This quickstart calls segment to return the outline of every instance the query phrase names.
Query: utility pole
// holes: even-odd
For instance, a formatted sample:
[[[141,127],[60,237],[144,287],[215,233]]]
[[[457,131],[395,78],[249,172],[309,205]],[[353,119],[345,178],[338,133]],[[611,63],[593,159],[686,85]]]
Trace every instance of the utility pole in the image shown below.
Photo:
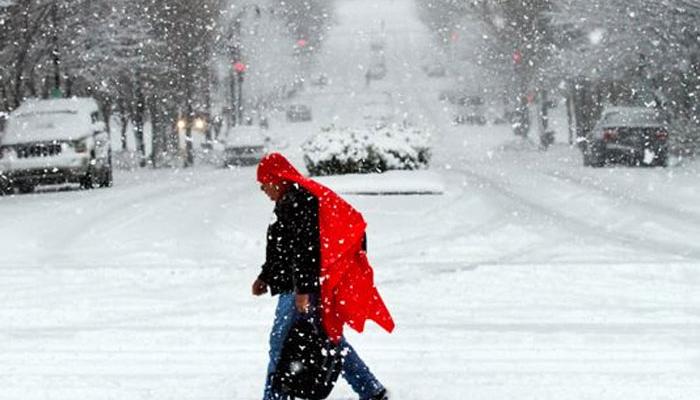
[[[185,119],[186,123],[185,130],[185,150],[186,154],[185,163],[185,167],[190,167],[194,166],[194,151],[193,147],[192,126],[193,115],[194,113],[191,98],[190,100],[191,90],[188,83],[188,97],[186,107],[186,114]]]
[[[239,14],[233,24],[234,28],[233,31],[235,36],[231,39],[235,41],[232,47],[231,53],[232,65],[231,63],[230,82],[231,110],[231,126],[235,126],[240,123],[238,116],[239,114],[238,110],[240,106],[238,97],[239,91],[237,86],[239,85],[236,67],[235,68],[241,57],[241,15]]]
[[[51,94],[53,98],[57,98],[62,96],[61,92],[60,63],[59,41],[58,34],[58,11],[57,4],[53,2],[51,10],[52,30],[53,31],[52,40],[52,47],[53,45],[52,53],[54,72],[54,87]]]
[[[139,67],[136,72],[135,77],[135,96],[136,100],[134,120],[135,134],[137,150],[139,157],[139,167],[145,167],[146,161],[144,135],[144,124],[145,102],[143,87],[142,75]]]
[[[248,6],[244,5],[241,11],[237,14],[233,24],[233,34],[231,39],[234,43],[231,49],[232,68],[230,88],[231,96],[231,114],[232,126],[241,125],[244,121],[244,112],[243,89],[244,76],[248,66],[243,62],[242,47],[242,21],[248,10]],[[262,10],[258,5],[254,5],[254,10],[256,18],[261,18],[262,14]],[[256,30],[257,23],[252,27]]]
[[[244,124],[243,110],[244,106],[243,99],[243,94],[242,90],[244,78],[243,76],[243,72],[240,72],[236,75],[238,75],[238,118],[239,124]]]
[[[513,125],[514,133],[518,136],[526,137],[528,133],[530,123],[529,112],[528,86],[526,76],[526,67],[523,55],[520,49],[516,49],[512,55],[512,59],[514,67],[514,73],[513,75],[516,100],[515,108]]]
[[[237,61],[233,67],[236,75],[237,87],[237,117],[238,123],[241,124],[243,123],[243,111],[244,105],[242,88],[244,80],[244,75],[246,71],[247,67],[243,62]]]

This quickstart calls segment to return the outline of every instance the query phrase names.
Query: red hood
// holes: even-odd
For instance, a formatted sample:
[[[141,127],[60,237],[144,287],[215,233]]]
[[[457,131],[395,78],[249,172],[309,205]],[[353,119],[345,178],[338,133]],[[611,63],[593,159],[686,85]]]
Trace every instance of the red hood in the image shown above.
[[[322,320],[324,328],[331,339],[337,342],[342,335],[343,325],[347,324],[359,332],[363,331],[366,320],[372,320],[389,332],[393,331],[394,323],[373,282],[373,271],[364,251],[361,250],[366,224],[361,214],[330,189],[304,176],[296,170],[286,158],[278,153],[271,153],[264,157],[258,166],[257,178],[260,183],[280,184],[285,181],[296,183],[317,197],[319,202],[319,223],[321,246],[321,269],[320,273]]]

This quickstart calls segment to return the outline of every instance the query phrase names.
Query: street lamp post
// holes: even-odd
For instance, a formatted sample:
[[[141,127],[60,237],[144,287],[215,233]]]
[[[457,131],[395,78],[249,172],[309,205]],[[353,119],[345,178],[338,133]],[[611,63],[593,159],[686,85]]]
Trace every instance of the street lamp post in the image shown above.
[[[528,113],[529,111],[529,103],[533,100],[529,98],[528,87],[526,76],[526,64],[523,54],[520,49],[516,49],[512,55],[512,60],[514,68],[514,72],[513,76],[516,93],[516,102],[514,115],[516,119],[512,121],[515,135],[526,137],[528,133],[530,121]]]
[[[53,98],[62,97],[61,88],[60,63],[60,54],[58,32],[58,18],[57,14],[58,14],[57,4],[54,3],[51,8],[52,37],[52,60],[54,71],[54,86],[51,94]]]
[[[263,9],[257,4],[246,4],[236,7],[241,10],[235,16],[232,22],[232,28],[229,39],[233,42],[230,48],[231,59],[233,60],[233,68],[231,76],[230,88],[231,96],[231,125],[235,126],[242,123],[244,110],[242,92],[242,88],[244,79],[244,75],[247,69],[247,65],[243,63],[241,54],[243,45],[241,40],[243,31],[242,28],[243,19],[247,12],[252,8],[255,13],[255,18],[262,18]]]
[[[243,97],[242,88],[244,79],[244,75],[247,69],[247,65],[240,61],[238,61],[233,64],[233,68],[235,72],[237,84],[237,91],[236,108],[238,109],[233,111],[235,116],[237,111],[237,120],[240,125],[243,121]]]
[[[236,81],[235,72],[231,71],[229,80],[230,84],[230,102],[231,100],[229,123],[229,127],[237,126],[237,110],[238,106],[236,97],[237,97]]]

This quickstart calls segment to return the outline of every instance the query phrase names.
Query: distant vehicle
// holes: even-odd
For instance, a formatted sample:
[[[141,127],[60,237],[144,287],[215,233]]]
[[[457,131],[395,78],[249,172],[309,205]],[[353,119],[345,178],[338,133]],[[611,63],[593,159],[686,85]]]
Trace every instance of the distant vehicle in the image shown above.
[[[73,98],[69,99],[28,100],[10,114],[0,148],[0,192],[12,192],[16,189],[23,193],[31,193],[37,185],[71,183],[78,183],[84,188],[89,189],[97,186],[108,187],[112,185],[112,167],[110,139],[102,114],[96,101],[91,98]]]
[[[604,110],[600,119],[595,126],[582,141],[583,161],[585,166],[599,167],[611,162],[626,162],[632,165],[668,166],[668,144],[669,132],[668,125],[658,110],[642,107],[609,107]]]
[[[264,129],[268,129],[269,127],[269,120],[267,116],[262,115],[262,116],[259,117],[259,124],[260,128]]]
[[[446,70],[444,66],[440,64],[427,64],[423,66],[423,70],[429,78],[430,77],[444,77],[446,74]]]
[[[382,128],[387,126],[394,120],[394,109],[389,104],[381,102],[369,102],[363,105],[362,116],[366,126],[374,128]]]
[[[462,125],[466,124],[467,125],[484,125],[488,122],[484,116],[467,114],[456,114],[453,120],[455,124]]]
[[[310,107],[306,105],[302,104],[295,104],[289,106],[286,111],[286,117],[288,121],[293,122],[297,122],[312,121],[312,115]]]
[[[382,36],[374,36],[370,41],[370,49],[375,52],[384,50],[386,46],[386,41],[384,37]]]
[[[439,93],[438,98],[441,101],[446,101],[451,104],[458,105],[464,105],[466,101],[467,95],[463,91],[454,89],[447,89],[449,90],[444,90]]]
[[[503,105],[493,104],[489,104],[485,109],[485,113],[487,121],[494,125],[500,125],[507,124],[510,120],[510,116],[506,109]]]
[[[249,126],[239,126],[231,128],[228,132],[223,142],[224,148],[224,166],[252,165],[258,163],[265,154],[267,150],[267,146],[269,139],[261,128],[253,125]]]
[[[327,86],[329,83],[329,79],[327,75],[323,73],[322,73],[312,78],[310,82],[312,86],[321,87]]]
[[[464,96],[459,99],[460,106],[462,106],[458,114],[455,116],[454,121],[457,124],[484,125],[487,123],[486,112],[483,99],[479,96]]]
[[[441,101],[448,101],[456,95],[454,90],[443,90],[439,92],[438,96],[438,100]]]
[[[378,80],[382,79],[386,76],[387,72],[386,64],[382,62],[383,63],[374,63],[370,65],[366,72],[366,77],[369,81],[371,79]]]

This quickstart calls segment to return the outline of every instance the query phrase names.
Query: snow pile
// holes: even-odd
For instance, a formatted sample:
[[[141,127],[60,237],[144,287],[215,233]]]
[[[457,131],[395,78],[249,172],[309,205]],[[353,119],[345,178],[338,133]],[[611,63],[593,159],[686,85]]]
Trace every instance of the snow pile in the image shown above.
[[[302,146],[305,163],[309,172],[313,176],[382,172],[390,170],[413,170],[427,168],[430,158],[430,133],[420,129],[393,125],[374,129],[339,128],[334,126],[322,128],[320,132],[309,139]]]
[[[441,175],[428,170],[419,171],[390,171],[380,174],[348,174],[340,176],[331,176],[319,178],[318,181],[340,194],[363,195],[434,195],[445,194],[445,184]]]

